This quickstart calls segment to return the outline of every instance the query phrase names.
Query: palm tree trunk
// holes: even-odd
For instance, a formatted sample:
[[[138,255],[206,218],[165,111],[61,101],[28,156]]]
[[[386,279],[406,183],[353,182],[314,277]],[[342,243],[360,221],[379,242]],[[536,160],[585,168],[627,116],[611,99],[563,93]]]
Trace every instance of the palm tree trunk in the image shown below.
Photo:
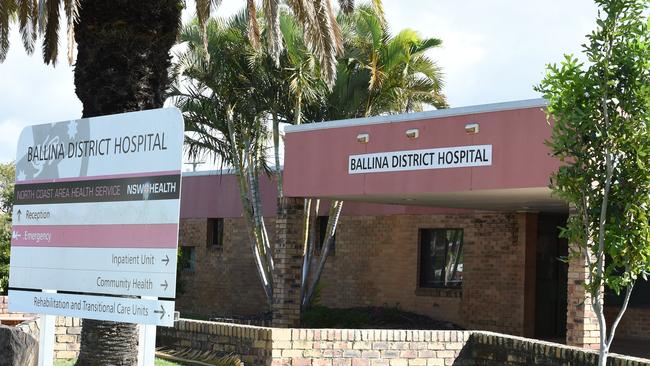
[[[168,82],[168,70],[171,59],[169,51],[175,42],[179,28],[182,2],[178,0],[139,1],[124,0],[83,0],[81,5],[75,36],[78,47],[78,55],[75,70],[75,81],[76,93],[83,105],[83,118],[162,107]],[[76,365],[92,366],[99,365],[137,365],[138,330],[136,324],[83,320],[81,351]]]
[[[110,1],[96,0],[84,0],[81,5],[75,37],[78,47],[78,54],[75,70],[75,81],[76,93],[83,105],[83,116],[87,117],[156,108],[162,107],[168,85],[168,69],[171,64],[170,48],[174,45],[179,30],[182,1],[176,0],[141,1],[119,0]]]

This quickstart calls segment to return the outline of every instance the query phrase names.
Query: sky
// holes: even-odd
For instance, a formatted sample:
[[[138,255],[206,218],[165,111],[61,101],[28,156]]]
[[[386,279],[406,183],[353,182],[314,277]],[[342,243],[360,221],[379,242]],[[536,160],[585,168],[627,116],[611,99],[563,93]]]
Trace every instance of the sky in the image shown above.
[[[393,34],[404,28],[414,29],[425,37],[434,37],[443,40],[442,46],[430,52],[429,56],[438,62],[445,75],[445,93],[451,107],[456,107],[534,98],[540,97],[532,88],[544,77],[546,63],[561,62],[565,53],[578,54],[587,34],[595,27],[596,7],[591,0],[383,0],[387,20]],[[67,64],[65,39],[60,40],[61,54],[55,68],[43,64],[41,55],[35,52],[31,57],[24,52],[17,29],[12,29],[10,36],[11,47],[4,63],[0,63],[0,163],[15,160],[16,142],[23,126],[81,118],[82,107],[74,92],[73,68]],[[244,0],[224,0],[216,16],[226,16],[239,10]],[[183,15],[184,21],[193,17],[193,10],[186,10]],[[192,9],[195,4],[190,0],[187,8]]]

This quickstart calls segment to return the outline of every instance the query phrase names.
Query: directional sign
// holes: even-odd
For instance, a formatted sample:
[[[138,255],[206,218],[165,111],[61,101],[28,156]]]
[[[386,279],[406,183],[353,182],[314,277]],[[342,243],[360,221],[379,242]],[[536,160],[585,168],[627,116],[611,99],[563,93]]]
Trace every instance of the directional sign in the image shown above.
[[[26,127],[19,137],[16,170],[15,203],[13,211],[12,248],[9,285],[15,297],[10,303],[10,310],[76,316],[85,310],[70,307],[71,313],[63,313],[66,309],[43,306],[34,312],[34,298],[20,293],[54,289],[60,294],[47,294],[53,298],[64,297],[71,305],[79,300],[64,292],[87,293],[85,301],[110,303],[123,300],[113,295],[131,296],[124,304],[137,304],[136,296],[174,298],[176,285],[176,255],[178,239],[183,132],[182,116],[177,109],[151,110]],[[116,311],[83,313],[89,318],[129,322],[137,319],[120,310]],[[160,309],[147,302],[151,317],[154,311],[173,312],[173,302]],[[160,324],[149,321],[144,324]]]
[[[23,312],[68,316],[101,320],[108,320],[142,324],[162,326],[173,326],[174,301],[170,301],[137,299],[118,297],[80,295],[74,294],[48,293],[8,290],[9,307],[19,307]]]

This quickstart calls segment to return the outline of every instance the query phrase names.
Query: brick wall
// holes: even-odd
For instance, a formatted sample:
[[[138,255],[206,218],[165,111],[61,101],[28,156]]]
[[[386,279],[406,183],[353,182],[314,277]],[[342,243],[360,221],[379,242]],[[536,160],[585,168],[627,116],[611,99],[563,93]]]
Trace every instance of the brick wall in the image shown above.
[[[509,366],[540,365],[596,365],[597,352],[552,343],[488,332],[460,331],[376,330],[308,329],[265,328],[181,319],[173,328],[159,328],[157,343],[161,346],[184,348],[191,347],[199,350],[228,352],[239,355],[245,363],[260,366],[395,366],[481,365],[490,366],[505,365]],[[650,366],[650,360],[612,355],[609,366]]]
[[[437,319],[452,321],[467,328],[499,331],[515,334],[522,334],[524,313],[524,244],[518,234],[517,214],[489,213],[449,215],[344,216],[337,231],[335,256],[329,258],[321,280],[321,300],[323,305],[335,307],[370,306],[398,306],[402,309],[427,315]],[[418,289],[419,230],[429,228],[464,228],[464,270],[463,289]]]
[[[273,291],[272,318],[272,324],[276,327],[299,327],[301,315],[301,276],[302,258],[304,247],[302,243],[304,238],[302,227],[304,206],[304,198],[285,198],[278,199],[278,215],[276,219],[276,233],[277,239],[273,246],[273,259],[275,263],[275,270],[272,274]]]
[[[272,366],[417,366],[462,365],[467,364],[460,357],[470,332],[458,331],[419,331],[397,330],[350,330],[328,329],[288,329],[284,332],[273,333]]]
[[[428,366],[451,365],[460,355],[470,332],[460,331],[426,331],[378,330],[305,329],[271,328],[257,327],[181,319],[175,323],[174,328],[159,328],[157,340],[157,345],[213,351],[229,352],[240,355],[245,364],[281,366]]]
[[[54,356],[55,359],[70,359],[75,358],[79,355],[81,336],[81,327],[82,319],[69,317],[58,316],[55,321],[55,333]]]
[[[574,346],[596,349],[599,347],[600,336],[597,316],[592,309],[592,299],[590,295],[583,286],[588,280],[588,270],[586,265],[587,259],[581,256],[574,256],[569,259],[568,276],[568,284],[567,331],[566,340],[567,344]]]
[[[598,357],[597,352],[576,347],[572,347],[554,343],[487,332],[473,332],[469,339],[468,344],[473,365],[480,366],[520,366],[535,365],[562,366],[581,365],[586,366],[597,365]],[[650,360],[612,354],[608,360],[608,366],[650,366]]]
[[[329,258],[321,282],[321,304],[332,307],[377,306],[395,306],[441,320],[451,321],[469,329],[496,331],[517,335],[524,335],[525,303],[525,243],[522,227],[522,214],[508,213],[467,213],[463,214],[358,216],[342,216],[337,234],[335,254]],[[256,315],[267,311],[266,300],[254,265],[243,218],[225,218],[224,223],[224,247],[218,250],[207,245],[207,219],[182,219],[180,245],[192,245],[197,247],[196,273],[184,272],[180,276],[185,283],[185,293],[179,295],[175,306],[183,314],[238,316]],[[419,228],[464,228],[464,282],[462,290],[417,289],[418,269]],[[629,309],[619,328],[619,337],[647,337],[650,332],[650,309]],[[575,300],[569,308],[569,319],[579,320],[575,311],[582,311],[583,300]],[[569,280],[569,290],[575,294],[581,291],[574,271]],[[267,219],[271,243],[275,242],[275,219]],[[583,331],[581,323],[573,321],[570,325],[576,331]]]
[[[517,214],[501,213],[478,213],[474,214],[436,215],[347,216],[342,217],[337,233],[335,255],[329,258],[322,279],[321,301],[323,305],[334,307],[375,306],[398,306],[402,309],[457,323],[467,328],[500,331],[522,335],[524,314],[524,245],[518,233]],[[182,273],[185,291],[177,300],[177,308],[182,314],[219,315],[252,315],[266,311],[266,302],[254,264],[243,220],[225,218],[224,223],[224,246],[221,252],[207,246],[207,219],[184,219],[181,224],[180,245],[191,245],[197,248],[196,273]],[[418,268],[419,228],[464,228],[464,282],[462,290],[417,289]],[[267,220],[271,242],[274,243],[274,220]]]
[[[181,319],[174,323],[174,327],[157,327],[157,346],[169,346],[181,349],[191,348],[197,350],[213,352],[228,353],[239,355],[245,364],[258,366],[267,365],[267,361],[271,356],[272,329],[252,326],[244,326],[221,323]]]
[[[637,339],[650,340],[650,308],[632,308],[628,307],[617,329],[616,334],[616,339],[628,339],[632,338]],[[608,326],[610,326],[618,313],[619,309],[618,307],[606,307],[605,310],[606,317],[608,321]]]
[[[182,293],[177,294],[176,309],[183,314],[189,314],[205,316],[237,316],[256,315],[269,310],[257,271],[254,262],[244,220],[240,218],[224,218],[223,243],[223,248],[213,247],[208,244],[208,219],[183,219],[180,226],[179,243],[183,246],[194,246],[196,251],[196,264],[195,271],[181,270],[180,277],[183,289]],[[271,242],[275,239],[274,220],[267,218],[265,222],[268,228]]]

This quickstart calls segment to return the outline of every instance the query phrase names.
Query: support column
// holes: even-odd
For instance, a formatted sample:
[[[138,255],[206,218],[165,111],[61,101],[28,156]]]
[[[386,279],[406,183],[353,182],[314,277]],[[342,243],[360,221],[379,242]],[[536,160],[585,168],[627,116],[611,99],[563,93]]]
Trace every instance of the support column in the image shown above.
[[[285,328],[296,327],[300,325],[300,285],[303,249],[302,244],[302,233],[304,198],[279,198],[278,211],[276,222],[276,233],[277,237],[274,248],[275,270],[273,276],[273,284],[274,288],[272,312],[273,318],[272,322],[274,327],[280,327]]]
[[[538,213],[526,212],[518,212],[519,239],[525,252],[524,261],[524,285],[523,337],[534,338],[535,334],[536,310],[537,261],[538,229]]]
[[[567,323],[567,334],[566,339],[567,345],[598,350],[600,337],[597,317],[592,308],[592,299],[590,294],[586,290],[583,285],[588,281],[588,270],[586,258],[583,254],[582,256],[570,258],[568,270]]]

